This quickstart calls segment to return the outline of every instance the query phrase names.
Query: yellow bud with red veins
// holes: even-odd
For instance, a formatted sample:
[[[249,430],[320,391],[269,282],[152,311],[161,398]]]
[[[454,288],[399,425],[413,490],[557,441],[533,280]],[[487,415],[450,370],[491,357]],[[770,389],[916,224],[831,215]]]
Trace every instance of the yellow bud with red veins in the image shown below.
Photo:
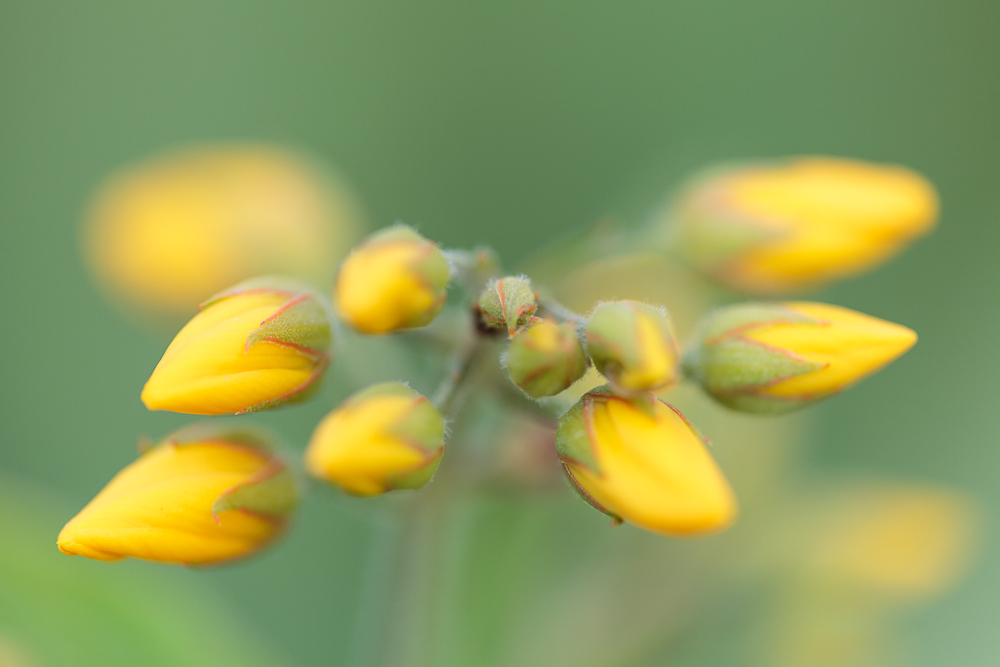
[[[867,271],[887,261],[912,241],[933,229],[939,209],[935,189],[925,178],[907,168],[842,159],[814,157],[717,170],[695,181],[676,201],[669,215],[677,225],[678,239],[685,259],[720,282],[740,291],[762,294],[778,294],[808,288]]]
[[[310,288],[295,281],[278,278],[258,278],[240,284],[213,297],[202,306],[202,310],[177,334],[142,390],[141,398],[148,409],[203,415],[236,414],[274,408],[307,399],[318,387],[318,381],[331,360],[331,314],[328,304]]]
[[[607,378],[618,393],[632,395],[668,388],[679,380],[679,361],[680,355],[669,318],[664,309],[629,300],[600,303],[587,320],[584,331],[588,353],[598,371]]]
[[[676,409],[650,395],[630,399],[612,394],[607,386],[588,393],[560,419],[557,434],[557,451],[570,481],[586,501],[618,522],[626,521],[652,532],[668,535],[692,535],[720,530],[735,521],[737,506],[731,487],[709,452],[701,436]]]
[[[696,345],[685,355],[684,367],[716,400],[733,409],[756,413],[782,413],[799,408],[842,391],[877,371],[904,353],[916,343],[917,335],[908,328],[841,307],[811,302],[751,303],[722,308],[709,315],[701,326]]]
[[[569,323],[559,323],[547,319],[524,329],[513,338],[503,360],[512,382],[532,398],[542,398],[560,393],[582,377],[588,368],[588,361],[574,326]]]
[[[481,293],[477,303],[483,324],[490,328],[506,329],[510,337],[514,336],[518,329],[537,320],[534,315],[537,309],[537,296],[528,278],[521,276],[509,276],[492,281]]]
[[[354,495],[371,496],[398,489],[417,489],[430,481],[436,471],[444,451],[445,424],[442,415],[425,397],[400,382],[387,382],[374,385],[354,394],[324,418],[315,429],[305,455],[306,468],[311,475],[329,482]]]
[[[398,224],[372,234],[356,247],[340,267],[334,289],[337,310],[341,317],[355,329],[365,334],[384,334],[408,328],[421,327],[430,323],[443,307],[451,274],[449,263],[439,247],[406,225]]]
[[[259,431],[212,423],[185,429],[166,438],[116,475],[102,491],[60,531],[57,542],[62,553],[109,561],[130,557],[161,562],[200,565],[223,562],[250,555],[273,541],[283,530],[297,499],[292,475],[270,449],[269,436]]]

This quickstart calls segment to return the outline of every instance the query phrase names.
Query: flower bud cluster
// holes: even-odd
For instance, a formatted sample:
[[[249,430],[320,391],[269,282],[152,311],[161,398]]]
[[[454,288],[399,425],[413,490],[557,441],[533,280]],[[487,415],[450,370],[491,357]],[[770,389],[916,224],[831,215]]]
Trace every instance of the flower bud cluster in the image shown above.
[[[738,509],[733,491],[698,430],[659,396],[686,378],[695,381],[712,398],[730,409],[759,414],[784,413],[836,394],[893,361],[913,345],[917,335],[905,327],[835,306],[812,302],[750,303],[722,307],[706,316],[683,354],[665,308],[629,299],[600,302],[584,317],[538,292],[526,276],[496,276],[500,265],[489,251],[445,251],[408,226],[397,224],[365,238],[341,265],[333,286],[333,304],[307,286],[286,278],[266,277],[245,281],[210,298],[170,344],[142,390],[141,399],[149,409],[204,415],[236,414],[278,408],[313,396],[334,356],[334,312],[358,334],[379,336],[430,325],[444,308],[453,274],[467,300],[448,314],[473,314],[459,344],[451,337],[454,367],[430,400],[403,382],[379,382],[351,395],[317,424],[304,456],[307,473],[352,495],[369,496],[425,486],[435,476],[445,451],[446,419],[455,418],[462,401],[453,400],[484,355],[508,338],[501,361],[511,381],[528,399],[555,399],[522,405],[536,410],[562,406],[554,446],[569,482],[587,502],[613,518],[662,535],[690,535],[720,530],[734,522]],[[841,276],[881,260],[930,226],[935,209],[934,193],[918,176],[904,170],[832,160],[805,160],[718,174],[683,195],[677,209],[682,252],[694,266],[743,290],[778,291]],[[126,557],[193,564],[217,563],[253,553],[276,537],[285,526],[297,498],[291,473],[273,450],[273,438],[255,431],[210,422],[172,435],[121,472],[59,534],[60,551],[108,561]],[[567,410],[558,396],[582,379],[591,364],[608,382],[586,393]],[[510,386],[475,387],[503,391]]]

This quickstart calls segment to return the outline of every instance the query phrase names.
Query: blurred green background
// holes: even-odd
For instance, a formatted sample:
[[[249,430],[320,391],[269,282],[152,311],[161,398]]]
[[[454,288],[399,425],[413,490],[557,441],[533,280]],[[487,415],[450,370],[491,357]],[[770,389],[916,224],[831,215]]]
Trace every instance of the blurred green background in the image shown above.
[[[34,519],[24,561],[58,568],[65,580],[115,588],[137,598],[166,594],[169,608],[220,609],[227,619],[215,642],[262,646],[249,652],[297,665],[349,664],[362,610],[363,565],[377,515],[330,492],[306,502],[292,538],[260,557],[225,569],[190,571],[133,563],[108,566],[59,556],[54,539],[61,525],[134,455],[137,435],[160,436],[190,420],[144,410],[137,394],[170,338],[136,328],[94,289],[79,252],[80,223],[91,194],[109,172],[165,148],[214,141],[268,141],[304,149],[334,162],[353,183],[376,225],[403,219],[448,247],[490,243],[513,263],[538,245],[609,214],[637,220],[678,178],[715,160],[818,153],[903,163],[925,173],[940,189],[944,209],[939,231],[875,274],[828,289],[817,297],[908,325],[921,334],[918,347],[884,374],[817,408],[806,457],[824,471],[861,471],[942,483],[966,490],[985,505],[986,530],[978,563],[957,589],[903,620],[917,640],[911,665],[995,665],[1000,659],[1000,546],[994,520],[1000,507],[1000,411],[996,407],[1000,351],[995,344],[1000,220],[1000,4],[964,1],[864,0],[829,2],[707,0],[700,2],[265,2],[210,0],[159,3],[0,1],[0,425],[0,499]],[[300,448],[317,420],[352,387],[333,381],[319,401],[268,416],[266,420]],[[23,608],[9,589],[0,592],[0,633],[31,643]],[[160,656],[164,664],[194,664],[189,658]],[[0,555],[16,546],[0,531]],[[54,634],[73,620],[52,618]]]

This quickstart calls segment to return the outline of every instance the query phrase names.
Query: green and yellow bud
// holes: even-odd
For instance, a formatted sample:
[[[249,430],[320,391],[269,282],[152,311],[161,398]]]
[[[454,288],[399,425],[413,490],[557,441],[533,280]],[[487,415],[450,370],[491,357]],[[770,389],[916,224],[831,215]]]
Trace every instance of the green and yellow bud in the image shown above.
[[[163,562],[198,565],[217,563],[250,555],[270,543],[282,532],[297,501],[294,482],[284,463],[272,453],[267,434],[229,425],[206,424],[183,430],[169,436],[119,473],[77,516],[67,523],[58,536],[58,547],[62,553],[109,561],[130,557]]]
[[[512,382],[532,398],[552,396],[563,391],[583,376],[589,364],[586,355],[577,335],[575,327],[569,323],[557,323],[552,320],[544,320],[530,326],[514,336],[504,358],[504,362]]]
[[[491,282],[478,298],[478,306],[483,323],[490,328],[505,328],[508,333],[512,338],[519,328],[536,321],[534,314],[537,309],[537,296],[528,279],[523,276],[508,276]]]
[[[415,489],[424,486],[434,476],[444,451],[445,422],[441,414],[425,397],[400,382],[386,382],[371,386],[353,395],[324,418],[315,429],[305,455],[306,468],[311,475],[336,485],[349,494],[371,496],[398,489]]]
[[[675,203],[669,217],[675,222],[683,255],[690,263],[723,284],[748,293],[778,294],[812,287],[861,273],[880,265],[935,227],[939,201],[932,185],[920,175],[906,168],[842,159],[814,157],[714,171],[692,184]]]
[[[701,436],[676,409],[650,395],[630,399],[612,394],[607,386],[587,393],[560,419],[557,434],[557,449],[567,475],[578,492],[591,504],[617,521],[626,521],[652,532],[669,535],[691,535],[724,529],[736,519],[737,506],[731,487],[709,452]]]
[[[663,309],[630,300],[622,300],[599,304],[588,319],[584,330],[588,353],[598,371],[608,379],[617,393],[630,395],[665,389],[679,380],[679,352],[668,315]]]
[[[448,261],[438,246],[406,225],[398,224],[372,234],[356,247],[340,267],[334,288],[337,309],[341,317],[355,329],[365,334],[385,334],[404,329],[424,326],[430,323],[443,307],[451,272]]]
[[[236,414],[274,408],[307,399],[318,386],[318,381],[329,364],[332,332],[330,307],[310,288],[295,281],[278,278],[258,278],[240,284],[213,297],[202,306],[202,310],[175,337],[142,390],[141,399],[148,409],[205,415]]]
[[[684,367],[716,400],[733,409],[753,413],[781,413],[796,409],[839,392],[877,371],[907,351],[917,340],[916,334],[908,328],[837,306],[806,302],[752,303],[722,308],[709,315],[702,325],[697,342],[684,358]]]

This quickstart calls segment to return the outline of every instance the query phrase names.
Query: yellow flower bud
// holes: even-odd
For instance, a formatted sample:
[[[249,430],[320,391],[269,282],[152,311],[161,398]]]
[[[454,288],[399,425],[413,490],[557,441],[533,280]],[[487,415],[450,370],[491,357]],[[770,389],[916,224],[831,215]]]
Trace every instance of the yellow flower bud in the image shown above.
[[[261,433],[211,424],[185,429],[167,438],[120,472],[95,498],[60,531],[57,544],[62,553],[109,561],[128,557],[183,564],[212,564],[252,554],[276,538],[282,531],[297,499],[293,481],[284,464],[267,448],[267,437]]]
[[[585,332],[588,353],[598,371],[607,378],[618,393],[628,395],[661,390],[675,383],[679,378],[679,354],[669,319],[664,310],[629,300],[621,300],[598,305],[587,321]]]
[[[423,237],[408,226],[398,224],[379,231],[365,239],[341,265],[334,288],[337,309],[342,318],[358,331],[369,334],[384,334],[406,328],[419,327],[429,324],[443,307],[451,270],[447,260],[437,245]]]
[[[148,409],[207,415],[240,413],[274,408],[309,398],[330,360],[331,326],[328,308],[319,296],[297,282],[274,278],[262,278],[244,282],[210,299],[199,313],[177,334],[142,390],[141,398]]]
[[[533,316],[537,308],[536,296],[529,280],[522,276],[508,276],[491,282],[480,295],[477,303],[483,324],[490,328],[506,328],[509,336],[513,337],[517,330],[524,325],[537,321]]]
[[[103,187],[96,200],[86,226],[87,254],[92,270],[111,293],[146,312],[189,315],[206,296],[255,275],[277,273],[301,276],[325,284],[331,279],[335,263],[361,227],[359,208],[346,187],[317,164],[291,152],[271,147],[250,145],[198,148],[158,156],[117,175]]]
[[[933,229],[938,211],[937,195],[929,181],[905,168],[841,159],[816,157],[717,171],[699,180],[680,197],[671,214],[677,223],[683,255],[695,266],[730,287],[751,293],[774,294],[807,288],[867,271],[888,260],[909,243]]]
[[[557,323],[551,320],[544,320],[527,328],[514,337],[504,357],[504,362],[512,382],[529,396],[535,398],[550,396],[560,393],[582,377],[587,370],[588,362],[574,326],[569,323]]]
[[[793,302],[780,304],[744,304],[720,309],[709,315],[702,327],[697,344],[685,357],[685,367],[716,400],[734,409],[748,412],[773,413],[787,412],[839,392],[880,369],[907,351],[917,340],[916,334],[908,328],[843,308],[819,303]]]
[[[697,432],[676,409],[649,395],[634,400],[612,395],[606,386],[588,393],[560,419],[557,435],[557,450],[570,480],[578,491],[591,505],[619,521],[624,520],[653,532],[671,535],[689,535],[722,529],[734,522],[737,512],[735,497],[728,483]]]
[[[315,429],[305,455],[306,468],[311,475],[335,484],[347,493],[363,496],[375,495],[396,489],[413,489],[421,487],[430,481],[438,466],[444,451],[444,419],[435,407],[423,396],[399,382],[387,382],[374,385],[354,394],[324,418]]]

